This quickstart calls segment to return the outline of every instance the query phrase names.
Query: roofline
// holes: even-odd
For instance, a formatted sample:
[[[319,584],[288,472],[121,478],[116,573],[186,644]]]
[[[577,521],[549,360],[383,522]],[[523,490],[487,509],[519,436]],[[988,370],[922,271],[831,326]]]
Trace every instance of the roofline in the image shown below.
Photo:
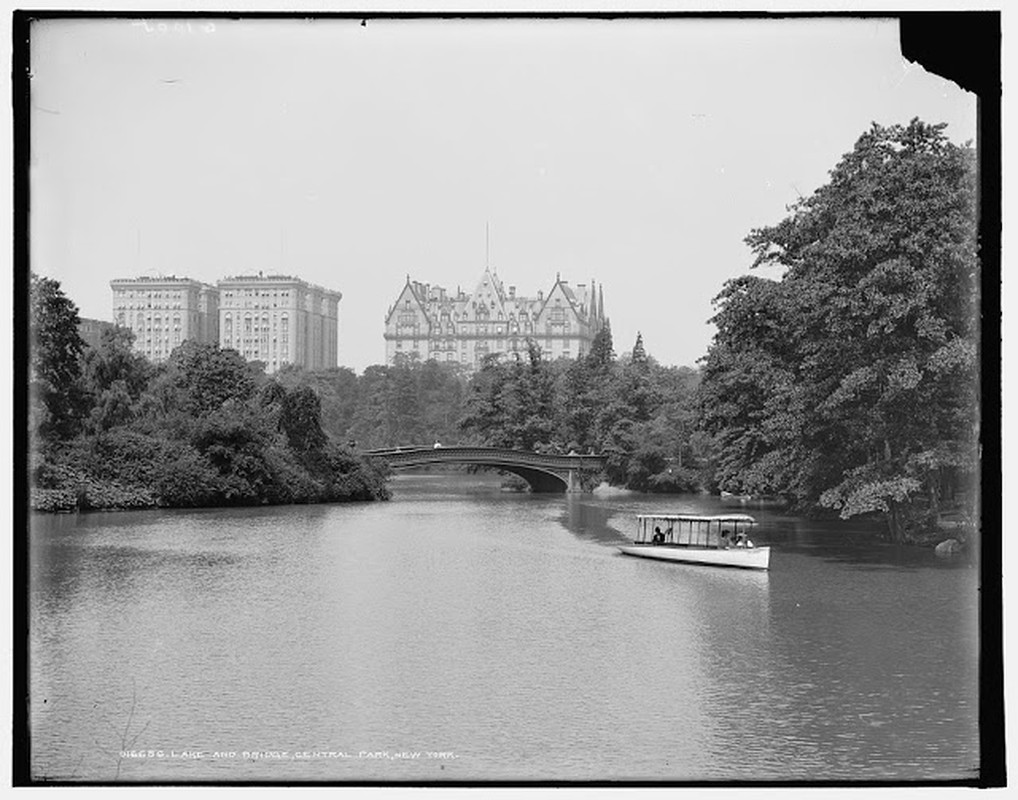
[[[142,276],[134,278],[115,278],[110,280],[111,287],[115,284],[135,284],[142,283],[150,285],[159,284],[163,283],[176,285],[187,284],[193,284],[197,286],[206,286],[210,288],[216,288],[212,285],[194,278],[174,276],[157,277]]]
[[[432,326],[432,322],[425,305],[420,299],[408,273],[406,283],[400,293],[397,297],[395,302],[385,317],[385,325],[389,324],[393,316],[399,309],[399,301],[408,289],[411,295],[417,303],[418,307],[424,314],[428,326],[429,334]]]
[[[254,275],[239,275],[225,277],[217,281],[216,289],[226,285],[234,285],[240,283],[260,283],[264,284],[281,283],[295,284],[334,297],[338,300],[342,300],[342,292],[311,283],[295,276],[277,275],[268,275],[264,276]]]
[[[663,513],[661,514],[640,514],[636,515],[637,520],[650,519],[677,521],[704,522],[740,522],[756,524],[756,520],[751,516],[742,514],[724,515],[706,515],[672,514]]]

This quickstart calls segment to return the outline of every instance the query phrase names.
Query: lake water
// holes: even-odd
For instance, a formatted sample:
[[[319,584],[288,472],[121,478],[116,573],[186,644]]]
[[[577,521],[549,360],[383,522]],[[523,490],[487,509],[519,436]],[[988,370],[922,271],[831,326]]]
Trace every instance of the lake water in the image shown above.
[[[975,779],[978,774],[978,566],[972,559],[940,560],[929,550],[884,545],[859,526],[813,522],[756,509],[756,543],[772,545],[771,570],[765,574],[627,558],[614,548],[633,534],[635,512],[721,513],[718,498],[512,494],[499,491],[497,476],[421,475],[397,476],[391,503],[32,517],[30,589],[31,767],[37,779],[100,781],[653,781]]]

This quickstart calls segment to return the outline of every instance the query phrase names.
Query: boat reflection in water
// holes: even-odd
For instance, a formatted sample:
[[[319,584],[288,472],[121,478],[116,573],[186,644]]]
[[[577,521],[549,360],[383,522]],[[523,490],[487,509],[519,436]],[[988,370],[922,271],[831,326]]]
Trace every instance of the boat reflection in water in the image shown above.
[[[741,514],[713,516],[664,514],[637,514],[637,533],[632,544],[619,546],[619,550],[624,554],[661,560],[708,565],[768,570],[769,566],[770,547],[755,547],[747,533],[757,523],[753,517]]]

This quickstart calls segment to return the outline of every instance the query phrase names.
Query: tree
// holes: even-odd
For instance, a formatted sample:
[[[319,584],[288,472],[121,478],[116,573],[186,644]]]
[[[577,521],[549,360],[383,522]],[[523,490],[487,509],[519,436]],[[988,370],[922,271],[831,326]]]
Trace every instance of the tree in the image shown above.
[[[386,395],[385,388],[388,378],[389,367],[382,365],[372,365],[367,367],[357,381],[357,392],[356,409],[350,429],[350,436],[356,440],[361,448],[369,449],[396,445],[400,443],[391,440],[386,411]]]
[[[737,493],[784,494],[808,503],[811,495],[809,488],[801,485],[799,471],[809,460],[802,448],[801,386],[794,365],[793,338],[789,335],[796,323],[796,312],[784,283],[754,276],[745,276],[729,281],[715,302],[720,309],[712,319],[718,330],[708,354],[697,401],[701,426],[711,436],[715,458],[715,480],[719,488]]]
[[[174,350],[169,361],[168,377],[170,384],[176,391],[172,401],[187,413],[199,417],[208,415],[218,410],[229,401],[246,402],[254,393],[261,373],[235,350],[221,348],[216,344],[188,340]]]
[[[354,371],[346,367],[338,367],[319,372],[310,373],[311,384],[320,397],[322,406],[321,419],[323,429],[338,440],[348,441],[356,412],[358,393],[357,389],[358,379]]]
[[[503,390],[503,427],[507,430],[509,447],[533,451],[537,446],[551,444],[555,431],[554,408],[554,382],[549,363],[543,359],[540,347],[532,340],[527,340],[527,359],[517,358],[508,368],[507,380]]]
[[[606,319],[599,327],[592,340],[590,349],[585,358],[587,366],[596,374],[609,372],[614,361],[615,355],[613,348],[613,344],[610,321]]]
[[[594,421],[598,411],[591,393],[594,380],[591,369],[586,359],[577,359],[570,363],[558,382],[559,431],[561,439],[568,444],[569,448],[585,452],[595,447]]]
[[[199,418],[190,443],[217,473],[217,502],[228,505],[247,505],[263,502],[277,501],[276,492],[279,483],[274,478],[270,454],[272,439],[272,431],[267,418],[244,404],[231,402]]]
[[[32,274],[30,286],[30,387],[36,431],[43,443],[54,443],[70,439],[80,430],[86,410],[85,394],[81,382],[82,370],[81,359],[85,345],[78,333],[79,316],[76,305],[65,296],[58,281]]]
[[[419,390],[420,363],[417,359],[407,358],[388,370],[384,396],[386,428],[390,442],[394,444],[426,444],[427,434],[424,428],[424,412]]]
[[[638,332],[636,341],[632,353],[631,359],[634,364],[645,364],[647,361],[647,355],[643,344],[642,333]]]
[[[775,264],[787,268],[782,280],[772,288],[746,279],[730,283],[720,297],[719,333],[708,355],[705,371],[705,424],[725,449],[724,480],[753,484],[770,474],[772,483],[807,501],[833,508],[845,516],[876,511],[883,514],[894,539],[905,539],[921,517],[963,494],[978,462],[978,263],[976,235],[976,158],[972,148],[949,143],[941,126],[913,120],[908,126],[872,127],[830,173],[830,182],[794,205],[779,225],[753,230],[746,240],[755,253],[754,265]]]
[[[83,362],[83,383],[85,392],[89,395],[92,409],[87,425],[89,432],[100,432],[126,423],[135,417],[137,404],[152,374],[151,366],[147,360],[132,349],[134,335],[129,329],[117,327],[112,329],[104,330],[97,346],[86,349]]]
[[[610,322],[606,319],[598,328],[592,340],[590,349],[585,356],[571,363],[559,380],[560,436],[572,448],[584,451],[601,448],[606,434],[613,424],[612,418],[605,416],[605,411],[613,396],[612,383],[615,366],[615,357]]]
[[[470,381],[466,406],[466,412],[461,422],[461,428],[466,433],[475,435],[479,442],[491,446],[512,447],[512,433],[508,430],[507,421],[506,400],[508,396],[507,388],[510,382],[509,367],[501,361],[500,354],[490,354],[483,359],[481,366]]]
[[[327,438],[321,427],[320,418],[321,404],[317,394],[309,386],[294,388],[284,395],[281,405],[280,427],[286,435],[289,445],[296,453],[303,454],[318,451],[325,445]]]
[[[458,423],[465,411],[466,381],[459,363],[441,363],[432,359],[423,364],[418,376],[418,390],[421,402],[425,432],[425,441],[453,442],[459,439]]]

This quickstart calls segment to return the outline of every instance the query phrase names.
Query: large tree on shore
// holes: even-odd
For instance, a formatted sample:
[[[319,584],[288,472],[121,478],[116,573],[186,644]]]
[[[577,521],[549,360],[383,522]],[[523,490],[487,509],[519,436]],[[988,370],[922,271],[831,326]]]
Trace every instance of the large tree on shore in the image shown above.
[[[92,433],[100,432],[128,422],[135,417],[140,397],[147,387],[153,372],[152,366],[146,358],[132,349],[134,335],[128,328],[117,327],[103,331],[97,345],[86,349],[83,359],[83,374],[84,388],[90,398],[91,412],[85,426],[86,431]]]
[[[976,235],[976,156],[971,147],[951,144],[941,126],[914,120],[906,126],[872,126],[830,174],[830,182],[796,204],[778,225],[753,230],[747,239],[756,256],[754,266],[772,264],[787,268],[780,282],[770,285],[757,278],[731,281],[719,297],[718,333],[707,358],[702,396],[706,425],[721,450],[722,477],[732,485],[767,488],[839,510],[843,517],[883,511],[895,539],[905,538],[918,515],[931,513],[966,487],[978,467],[978,303],[979,269]]]
[[[80,430],[87,410],[86,395],[82,382],[82,354],[86,346],[78,333],[79,316],[76,305],[64,294],[58,281],[32,274],[30,288],[30,384],[33,426],[42,443],[55,443],[69,439]]]

